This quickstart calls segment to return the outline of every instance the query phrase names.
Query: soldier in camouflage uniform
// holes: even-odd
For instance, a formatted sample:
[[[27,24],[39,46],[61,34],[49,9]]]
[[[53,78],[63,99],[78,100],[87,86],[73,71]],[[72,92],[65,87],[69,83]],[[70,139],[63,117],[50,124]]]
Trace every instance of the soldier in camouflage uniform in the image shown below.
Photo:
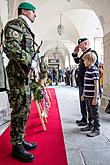
[[[24,140],[24,133],[26,125],[27,119],[28,119],[30,110],[29,105],[29,99],[27,96],[25,88],[26,84],[26,78],[28,75],[31,64],[32,57],[35,51],[34,46],[34,35],[31,30],[30,27],[30,23],[32,23],[35,21],[36,13],[35,14],[36,7],[31,4],[27,2],[24,2],[19,5],[18,10],[18,18],[10,21],[6,24],[4,31],[5,38],[4,45],[4,51],[9,59],[9,62],[7,68],[6,68],[9,81],[10,90],[8,94],[9,98],[10,105],[12,109],[11,118],[11,129],[10,136],[11,134],[12,152],[12,156],[22,161],[29,162],[33,160],[34,159],[34,155],[29,153],[28,150],[35,149],[37,145],[33,142],[34,143],[30,143]]]
[[[47,78],[47,65],[45,61],[45,56],[43,56],[41,57],[40,68],[40,79],[43,80]]]

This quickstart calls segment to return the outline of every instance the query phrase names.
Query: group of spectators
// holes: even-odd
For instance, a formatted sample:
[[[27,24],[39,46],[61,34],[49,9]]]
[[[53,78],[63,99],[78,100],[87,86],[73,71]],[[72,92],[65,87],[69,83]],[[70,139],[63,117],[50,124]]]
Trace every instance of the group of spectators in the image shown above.
[[[58,83],[59,82],[61,82],[59,83],[64,82],[64,70],[63,69],[59,69],[55,67],[56,68],[54,68],[50,70],[48,70],[48,83],[49,85],[53,85],[54,82],[57,87]]]
[[[78,87],[78,71],[77,64],[74,68],[70,67],[67,67],[65,70],[65,84],[68,86],[74,87]]]
[[[73,87],[78,87],[78,71],[77,64],[74,68],[70,67],[68,67],[64,69],[63,68],[61,69],[53,68],[53,69],[48,71],[48,77],[49,85],[56,84],[54,85],[58,85],[58,83],[62,83],[62,81],[65,85]]]

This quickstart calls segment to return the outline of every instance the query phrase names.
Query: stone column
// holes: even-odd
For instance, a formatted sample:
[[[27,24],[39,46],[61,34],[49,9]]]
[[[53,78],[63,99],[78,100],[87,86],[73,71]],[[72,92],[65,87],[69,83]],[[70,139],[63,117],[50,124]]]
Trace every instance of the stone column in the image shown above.
[[[109,99],[110,101],[110,32],[104,36],[104,85],[103,89],[104,91],[103,96],[101,100],[101,107],[104,111],[106,106],[107,106],[108,102]]]
[[[8,100],[8,98],[6,90],[6,85],[5,83],[7,82],[5,71],[3,57],[3,46],[2,42],[4,41],[1,40],[2,36],[1,38],[2,34],[1,36],[2,32],[2,29],[8,20],[8,1],[6,0],[0,0],[0,126],[4,125],[4,123],[6,123],[9,119],[10,121],[10,115],[11,111],[10,106]]]
[[[18,5],[25,0],[8,0],[9,2],[9,19],[13,19],[17,17],[18,13]]]

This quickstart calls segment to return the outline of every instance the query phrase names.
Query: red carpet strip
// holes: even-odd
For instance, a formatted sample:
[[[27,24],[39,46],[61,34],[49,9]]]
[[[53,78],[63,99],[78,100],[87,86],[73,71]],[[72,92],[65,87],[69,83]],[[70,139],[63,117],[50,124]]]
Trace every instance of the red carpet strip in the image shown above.
[[[31,107],[31,111],[29,119],[27,124],[26,135],[26,140],[30,142],[34,141],[38,144],[38,148],[35,150],[31,151],[35,156],[35,158],[33,162],[29,163],[31,165],[67,165],[67,160],[66,155],[64,142],[61,123],[59,112],[58,105],[54,89],[49,89],[52,97],[52,101],[51,106],[49,111],[48,122],[46,125],[47,131],[43,131],[41,123],[37,111],[35,102],[33,100]],[[10,134],[10,128],[8,128],[0,137],[0,165],[21,165],[28,164],[24,162],[20,162],[19,160],[12,158],[11,153]]]

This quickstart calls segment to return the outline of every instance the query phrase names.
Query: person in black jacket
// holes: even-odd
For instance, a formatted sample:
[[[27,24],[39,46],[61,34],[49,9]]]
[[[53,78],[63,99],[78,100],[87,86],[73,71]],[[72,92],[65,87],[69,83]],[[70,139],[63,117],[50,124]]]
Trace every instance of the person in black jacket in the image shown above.
[[[75,81],[75,87],[77,88],[79,83],[78,82],[78,68],[76,68],[75,71],[74,75]]]
[[[85,65],[84,64],[83,56],[88,52],[90,52],[90,51],[95,53],[97,57],[97,60],[95,65],[98,66],[98,56],[95,50],[91,50],[90,45],[90,43],[88,39],[86,38],[82,38],[78,40],[78,45],[75,47],[74,52],[73,54],[72,52],[72,57],[73,57],[76,64],[79,64],[78,69],[78,79],[79,85],[78,83],[79,88],[79,92],[80,104],[81,113],[82,117],[81,120],[76,120],[76,123],[80,126],[86,126],[87,124],[87,109],[88,111],[88,119],[90,125],[92,123],[92,119],[89,112],[89,109],[86,108],[86,103],[85,101],[81,101],[81,96],[83,91],[84,83],[84,76],[86,69]],[[79,57],[78,55],[81,49],[82,53],[83,54]]]

